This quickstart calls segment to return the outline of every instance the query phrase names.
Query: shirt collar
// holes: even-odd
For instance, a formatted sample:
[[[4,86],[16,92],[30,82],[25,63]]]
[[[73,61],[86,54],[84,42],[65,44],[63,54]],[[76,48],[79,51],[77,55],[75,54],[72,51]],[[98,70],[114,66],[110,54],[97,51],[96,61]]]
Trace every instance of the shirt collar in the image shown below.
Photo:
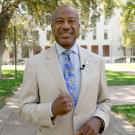
[[[55,43],[56,50],[58,54],[59,57],[63,52],[65,52],[67,49],[64,48],[57,43]],[[78,56],[79,54],[78,45],[76,43],[72,46],[73,47],[68,50],[70,50],[77,54]]]

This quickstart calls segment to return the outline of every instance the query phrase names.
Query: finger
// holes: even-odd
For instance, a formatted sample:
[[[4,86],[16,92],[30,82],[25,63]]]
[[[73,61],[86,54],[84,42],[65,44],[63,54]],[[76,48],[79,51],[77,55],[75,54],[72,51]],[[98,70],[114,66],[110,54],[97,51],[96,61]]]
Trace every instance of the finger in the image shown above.
[[[77,133],[77,135],[82,135],[83,129],[81,128]]]
[[[68,107],[66,108],[67,112],[71,112],[72,111],[72,107]]]
[[[84,135],[94,135],[89,132],[91,131],[89,131]]]
[[[75,135],[80,135],[79,131],[77,131]]]
[[[73,103],[70,103],[70,107],[73,108]]]
[[[86,135],[89,131],[89,128],[87,127],[86,126],[83,130],[82,135]]]
[[[64,96],[72,101],[73,101],[72,98],[73,97],[68,94],[65,94]]]
[[[72,98],[72,96],[67,92],[60,90],[61,91],[61,95],[64,95]]]
[[[71,111],[73,108],[72,103],[66,103],[66,105],[65,106],[68,111]]]
[[[61,89],[59,89],[61,94],[64,95],[69,95],[68,92],[66,92]]]
[[[79,131],[75,134],[77,135],[81,135],[81,132]]]
[[[59,96],[63,98],[66,97],[72,99],[72,98],[68,93],[64,92],[59,95]]]
[[[80,134],[82,135],[86,135],[87,132],[88,134],[89,128],[86,126],[85,126],[81,129]]]
[[[94,131],[88,130],[88,132],[84,135],[97,135]]]
[[[63,90],[59,88],[60,92],[63,93],[68,93]]]
[[[87,131],[86,135],[96,135],[95,131],[91,128],[89,128],[88,133]]]
[[[71,103],[72,104],[69,100],[70,99],[62,99],[64,100],[60,101],[60,106],[61,110],[65,111],[66,112],[70,112],[72,109]]]
[[[73,102],[71,101],[73,101],[71,97],[66,96],[62,96],[61,99],[62,102],[66,104],[67,102],[69,104]]]

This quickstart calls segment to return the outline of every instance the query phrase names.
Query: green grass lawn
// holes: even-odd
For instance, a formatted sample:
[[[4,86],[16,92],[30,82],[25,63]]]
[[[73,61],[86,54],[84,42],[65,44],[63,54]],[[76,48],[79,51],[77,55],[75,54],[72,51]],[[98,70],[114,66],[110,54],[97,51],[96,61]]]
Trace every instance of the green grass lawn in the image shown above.
[[[107,84],[110,86],[115,86],[130,85],[135,85],[135,74],[131,74],[124,72],[118,72],[110,71],[106,71],[107,77]]]
[[[23,71],[17,71],[17,78],[14,77],[14,71],[12,70],[3,70],[3,80],[0,80],[0,109],[5,103],[5,101],[7,97],[11,96],[16,89],[18,87],[19,87],[22,82],[23,75]]]
[[[124,72],[118,72],[110,71],[106,71],[107,77],[107,84],[110,86],[115,86],[130,85],[135,85],[135,74],[131,74]],[[120,114],[126,119],[134,126],[135,126],[135,105],[119,105],[117,106],[113,106],[112,109],[113,112]]]
[[[120,105],[114,106],[112,107],[112,111],[113,111],[121,115],[126,119],[135,127],[135,104],[133,105]]]

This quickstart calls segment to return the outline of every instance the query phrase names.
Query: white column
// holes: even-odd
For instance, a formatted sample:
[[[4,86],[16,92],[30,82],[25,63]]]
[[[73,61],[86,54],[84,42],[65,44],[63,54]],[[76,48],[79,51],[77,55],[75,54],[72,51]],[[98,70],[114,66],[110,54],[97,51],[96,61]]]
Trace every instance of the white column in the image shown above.
[[[101,44],[98,45],[99,49],[99,55],[102,56],[103,56],[103,49]]]

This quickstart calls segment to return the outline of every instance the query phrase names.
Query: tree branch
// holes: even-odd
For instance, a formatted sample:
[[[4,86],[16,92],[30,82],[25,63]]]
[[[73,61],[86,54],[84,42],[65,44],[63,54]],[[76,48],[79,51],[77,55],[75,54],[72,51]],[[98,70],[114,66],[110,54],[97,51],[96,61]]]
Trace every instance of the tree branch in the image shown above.
[[[11,4],[10,2],[5,1],[3,1],[2,5],[2,9],[0,15],[4,13],[4,12],[11,11],[11,12],[15,10],[17,7],[18,9],[18,5],[24,0],[19,0],[15,1],[15,2]],[[7,2],[8,4],[5,3]],[[10,4],[9,5],[9,3],[10,3]]]

